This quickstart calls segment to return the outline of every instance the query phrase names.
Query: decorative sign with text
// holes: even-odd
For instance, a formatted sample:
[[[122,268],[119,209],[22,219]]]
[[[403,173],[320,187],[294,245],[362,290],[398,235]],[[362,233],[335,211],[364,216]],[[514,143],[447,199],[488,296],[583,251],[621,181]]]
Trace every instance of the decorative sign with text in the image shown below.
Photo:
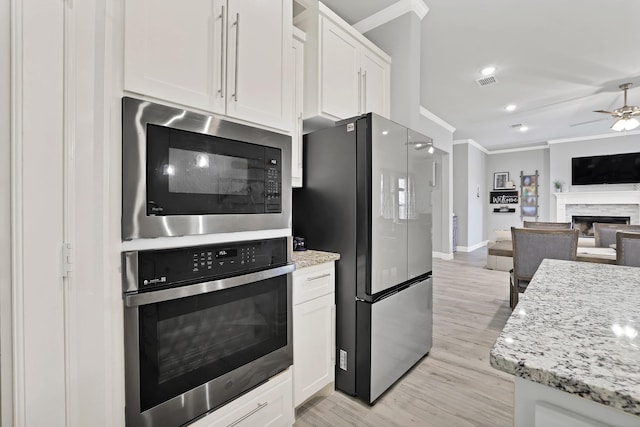
[[[490,204],[503,204],[501,205],[510,204],[515,204],[519,203],[518,191],[490,191]]]

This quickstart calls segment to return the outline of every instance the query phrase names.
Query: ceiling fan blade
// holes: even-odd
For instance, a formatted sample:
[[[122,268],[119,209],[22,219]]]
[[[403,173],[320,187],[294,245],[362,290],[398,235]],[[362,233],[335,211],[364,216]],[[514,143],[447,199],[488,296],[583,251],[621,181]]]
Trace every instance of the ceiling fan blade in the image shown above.
[[[592,123],[606,120],[610,120],[610,118],[599,118],[601,119],[590,120],[588,121],[571,124],[570,127],[573,127],[588,124]]]
[[[603,113],[612,115],[616,115],[616,113],[614,112],[603,110],[595,110],[592,112]]]

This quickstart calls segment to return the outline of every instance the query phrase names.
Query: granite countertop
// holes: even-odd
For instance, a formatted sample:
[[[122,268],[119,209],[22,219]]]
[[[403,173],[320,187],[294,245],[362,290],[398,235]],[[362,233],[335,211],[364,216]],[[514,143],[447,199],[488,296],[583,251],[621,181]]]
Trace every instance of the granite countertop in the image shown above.
[[[304,251],[292,251],[292,260],[295,264],[297,269],[308,267],[324,263],[336,261],[340,259],[340,255],[336,253],[312,250],[308,250]]]
[[[491,365],[505,372],[613,407],[634,415],[640,415],[640,313],[640,268],[547,259],[542,262],[526,292],[520,296],[519,302],[490,353]]]

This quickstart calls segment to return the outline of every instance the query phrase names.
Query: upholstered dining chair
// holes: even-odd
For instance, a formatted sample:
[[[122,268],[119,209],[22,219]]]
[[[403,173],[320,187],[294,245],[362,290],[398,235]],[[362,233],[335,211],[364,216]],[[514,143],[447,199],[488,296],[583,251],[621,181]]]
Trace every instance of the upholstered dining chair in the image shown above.
[[[621,224],[599,223],[594,222],[593,225],[595,241],[595,247],[611,247],[611,245],[616,244],[616,232],[619,231],[640,233],[640,225],[636,224]]]
[[[619,232],[616,233],[616,260],[618,265],[623,265],[627,266],[640,267],[640,233]]]
[[[518,228],[512,227],[513,260],[514,264],[510,279],[510,305],[512,309],[518,304],[519,293],[523,293],[543,259],[547,258],[565,260],[575,260],[576,256],[579,230],[545,229]]]
[[[572,227],[571,222],[551,222],[529,221],[524,221],[522,227],[532,229],[571,229]]]

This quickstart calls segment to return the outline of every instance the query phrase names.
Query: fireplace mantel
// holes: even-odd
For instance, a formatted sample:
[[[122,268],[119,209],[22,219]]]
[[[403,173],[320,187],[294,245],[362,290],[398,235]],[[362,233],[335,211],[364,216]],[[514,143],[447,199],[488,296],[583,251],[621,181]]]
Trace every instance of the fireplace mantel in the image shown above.
[[[600,204],[613,205],[628,204],[640,206],[640,191],[611,191],[607,192],[566,192],[554,193],[557,199],[556,208],[556,217],[558,221],[564,221],[566,214],[566,205],[581,204],[589,205],[590,204]]]

